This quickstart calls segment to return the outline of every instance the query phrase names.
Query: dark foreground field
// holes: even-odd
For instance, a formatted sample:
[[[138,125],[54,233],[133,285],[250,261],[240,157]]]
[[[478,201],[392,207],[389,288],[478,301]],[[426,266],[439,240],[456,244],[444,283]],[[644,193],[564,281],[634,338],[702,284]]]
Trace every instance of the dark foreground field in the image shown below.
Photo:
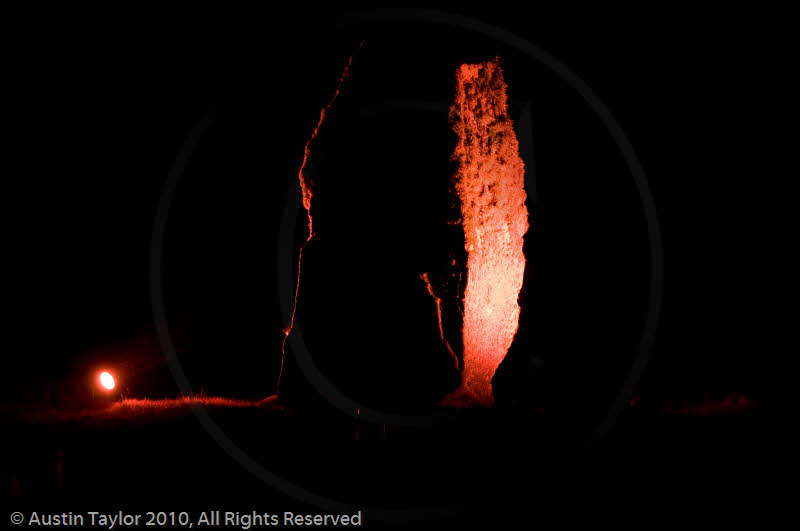
[[[203,397],[192,400],[127,400],[91,412],[44,412],[7,416],[5,475],[13,510],[84,511],[221,511],[321,514],[363,511],[365,527],[433,524],[445,529],[478,518],[532,518],[530,511],[587,500],[607,500],[622,506],[643,501],[658,506],[733,495],[752,497],[739,491],[761,467],[765,445],[758,441],[763,419],[748,397],[733,396],[714,402],[659,408],[640,400],[627,410],[608,436],[577,462],[574,454],[581,446],[553,434],[564,428],[543,412],[482,410],[440,411],[443,421],[424,427],[400,427],[360,422],[336,412],[292,410],[272,400],[259,402]],[[212,421],[219,431],[205,429],[197,415]],[[412,522],[389,524],[399,517]],[[721,478],[734,477],[739,486]],[[229,442],[218,445],[220,434]]]

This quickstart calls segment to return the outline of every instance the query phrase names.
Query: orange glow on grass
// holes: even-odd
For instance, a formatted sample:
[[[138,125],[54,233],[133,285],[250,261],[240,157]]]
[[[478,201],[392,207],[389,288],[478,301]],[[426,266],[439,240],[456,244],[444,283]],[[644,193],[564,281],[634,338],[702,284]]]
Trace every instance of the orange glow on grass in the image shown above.
[[[487,405],[492,404],[491,378],[511,345],[517,330],[520,310],[517,299],[522,285],[526,259],[523,253],[523,237],[529,228],[524,185],[524,165],[519,153],[519,143],[508,115],[506,85],[498,59],[475,64],[464,64],[457,70],[455,97],[450,110],[450,124],[459,138],[452,157],[458,166],[453,179],[460,203],[467,255],[467,284],[464,297],[463,344],[463,384],[457,393],[471,401]]]
[[[98,379],[101,387],[107,390],[113,390],[115,386],[115,380],[113,376],[107,371],[100,372],[100,374]]]

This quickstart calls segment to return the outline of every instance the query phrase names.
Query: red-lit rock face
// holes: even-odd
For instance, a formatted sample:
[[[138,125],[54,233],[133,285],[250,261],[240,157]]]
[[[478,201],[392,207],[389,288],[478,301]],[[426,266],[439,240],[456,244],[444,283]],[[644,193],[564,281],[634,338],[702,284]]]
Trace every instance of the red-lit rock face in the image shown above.
[[[425,284],[428,294],[433,298],[437,312],[437,318],[440,338],[443,344],[452,358],[457,369],[458,367],[458,359],[445,335],[443,324],[442,309],[442,299],[436,295],[431,284],[428,273],[423,273],[420,278],[422,279]]]
[[[293,303],[289,323],[284,329],[284,338],[281,348],[282,356],[278,385],[280,389],[280,383],[284,375],[286,352],[285,353],[286,342],[294,326],[298,294],[300,282],[303,250],[314,235],[311,209],[312,199],[314,195],[314,180],[306,171],[311,147],[317,137],[329,111],[340,94],[344,83],[348,79],[353,60],[351,55],[344,69],[336,89],[330,101],[321,111],[317,125],[305,145],[303,158],[298,175],[302,193],[302,202],[308,216],[308,237],[298,253],[297,278]]]
[[[456,365],[463,369],[462,387],[453,395],[466,403],[492,404],[491,378],[512,343],[517,330],[520,309],[517,300],[522,284],[525,265],[523,237],[528,228],[528,213],[525,205],[524,172],[517,139],[508,116],[506,86],[498,60],[476,64],[464,64],[457,70],[455,98],[450,110],[450,122],[459,139],[452,156],[458,169],[453,177],[454,189],[459,199],[467,256],[467,277],[463,300],[463,356],[460,361],[454,350],[456,344],[447,340],[443,324],[443,311],[450,307],[435,291],[427,273],[421,277],[434,302],[440,339]],[[308,215],[309,233],[306,244],[314,238],[311,211],[316,186],[306,167],[311,147],[349,75],[351,58],[329,103],[321,112],[318,124],[308,140],[299,174],[303,203]],[[295,298],[283,345],[285,358],[285,340],[292,331],[301,273],[303,245],[300,250]]]
[[[326,119],[326,116],[334,104],[340,94],[345,81],[349,78],[354,56],[350,56],[348,61],[339,80],[337,87],[330,101],[320,112],[320,116],[317,125],[306,143],[304,150],[304,155],[298,175],[302,191],[302,202],[308,216],[309,230],[309,239],[314,235],[313,231],[312,216],[310,211],[314,192],[314,181],[313,176],[309,175],[306,170],[311,147],[318,135],[320,130]]]
[[[524,166],[519,154],[519,145],[507,112],[506,85],[497,59],[483,63],[462,65],[456,72],[455,98],[450,110],[450,122],[459,139],[452,156],[458,167],[454,177],[455,189],[460,201],[467,256],[467,284],[464,296],[463,343],[463,382],[459,394],[473,402],[488,404],[492,403],[491,378],[510,346],[517,330],[520,309],[517,300],[522,285],[525,262],[523,251],[523,237],[528,228],[528,213],[525,205]]]

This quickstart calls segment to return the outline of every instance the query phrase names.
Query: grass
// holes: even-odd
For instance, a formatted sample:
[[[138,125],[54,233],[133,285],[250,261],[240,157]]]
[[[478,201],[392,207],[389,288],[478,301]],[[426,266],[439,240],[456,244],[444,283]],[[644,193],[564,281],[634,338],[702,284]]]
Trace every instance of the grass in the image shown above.
[[[181,416],[189,413],[194,406],[201,406],[210,410],[232,410],[255,409],[280,411],[285,409],[274,395],[260,400],[251,400],[201,394],[197,395],[155,399],[151,398],[124,398],[98,407],[79,409],[68,409],[50,408],[41,410],[31,409],[25,411],[21,418],[34,422],[57,423],[62,422],[144,418]]]
[[[114,412],[118,410],[127,410],[136,412],[155,411],[161,411],[178,408],[183,409],[196,405],[200,405],[210,408],[243,408],[260,407],[262,401],[247,400],[224,397],[204,396],[193,395],[195,396],[185,396],[174,398],[153,399],[147,398],[138,399],[130,398],[123,399],[112,404],[107,411]]]

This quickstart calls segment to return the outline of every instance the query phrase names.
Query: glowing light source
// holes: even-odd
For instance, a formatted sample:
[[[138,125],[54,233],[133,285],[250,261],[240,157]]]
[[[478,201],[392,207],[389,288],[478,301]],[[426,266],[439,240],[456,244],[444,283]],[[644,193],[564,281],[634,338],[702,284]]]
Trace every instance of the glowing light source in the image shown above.
[[[115,386],[115,380],[113,376],[107,371],[103,371],[99,376],[99,382],[102,387],[107,390],[112,390]]]

